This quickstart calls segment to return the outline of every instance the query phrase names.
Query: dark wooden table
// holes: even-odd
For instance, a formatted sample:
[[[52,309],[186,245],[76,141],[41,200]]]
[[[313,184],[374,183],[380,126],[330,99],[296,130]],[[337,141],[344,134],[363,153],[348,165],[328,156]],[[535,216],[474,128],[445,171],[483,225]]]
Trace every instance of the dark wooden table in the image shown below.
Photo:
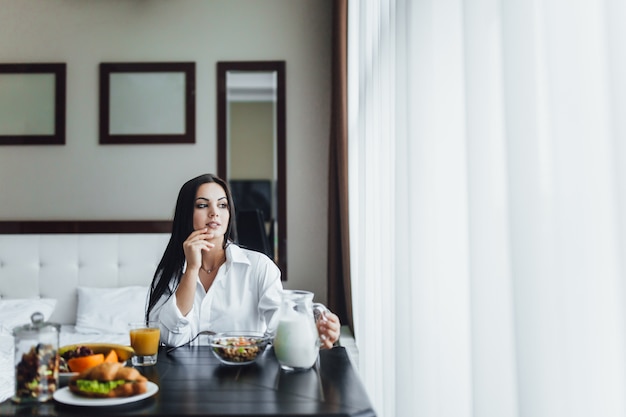
[[[188,415],[203,416],[376,416],[361,382],[343,346],[320,351],[320,358],[315,367],[306,372],[288,373],[281,370],[271,347],[252,365],[236,367],[222,366],[206,346],[179,348],[168,355],[160,351],[157,366],[137,368],[159,387],[159,392],[150,398],[133,403],[110,407],[79,407],[63,405],[53,401],[36,405],[17,405],[8,400],[0,404],[0,415],[42,415],[61,416],[94,415],[104,416],[111,415],[183,416]]]

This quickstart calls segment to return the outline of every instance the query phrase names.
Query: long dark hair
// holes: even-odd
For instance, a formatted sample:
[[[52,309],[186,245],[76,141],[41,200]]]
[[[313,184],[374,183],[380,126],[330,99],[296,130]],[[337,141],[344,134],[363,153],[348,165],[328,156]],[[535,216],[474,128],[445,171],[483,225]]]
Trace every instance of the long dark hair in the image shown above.
[[[181,188],[178,195],[172,226],[172,231],[170,239],[155,272],[150,288],[150,294],[146,314],[146,320],[149,320],[149,314],[156,304],[165,293],[169,291],[168,298],[179,284],[182,277],[185,258],[182,244],[193,231],[193,215],[197,191],[202,184],[209,183],[217,183],[224,189],[227,198],[229,214],[229,220],[223,243],[224,250],[232,241],[237,241],[235,221],[235,210],[231,192],[226,181],[212,174],[202,174],[186,182]],[[171,282],[175,285],[170,286]]]

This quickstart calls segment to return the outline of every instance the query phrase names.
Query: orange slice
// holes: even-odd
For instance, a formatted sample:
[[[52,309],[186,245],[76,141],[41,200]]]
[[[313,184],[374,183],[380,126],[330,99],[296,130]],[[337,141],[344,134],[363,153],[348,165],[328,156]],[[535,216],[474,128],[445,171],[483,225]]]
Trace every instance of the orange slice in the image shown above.
[[[104,361],[105,362],[115,363],[119,362],[118,356],[115,350],[111,349],[107,355],[105,356]]]
[[[73,358],[68,361],[68,365],[69,369],[73,372],[81,372],[85,370],[100,364],[104,362],[104,354],[95,354],[91,355]]]

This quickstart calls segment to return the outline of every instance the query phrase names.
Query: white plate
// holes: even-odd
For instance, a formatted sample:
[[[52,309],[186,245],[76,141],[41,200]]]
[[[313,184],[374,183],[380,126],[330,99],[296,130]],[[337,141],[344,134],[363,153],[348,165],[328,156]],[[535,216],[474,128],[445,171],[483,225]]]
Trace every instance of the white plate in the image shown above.
[[[76,395],[69,390],[69,387],[65,387],[55,391],[52,397],[57,401],[64,404],[78,406],[94,406],[92,407],[113,406],[135,402],[150,397],[158,392],[159,388],[155,383],[148,381],[147,384],[147,390],[145,393],[129,397],[109,398],[93,398],[83,397]]]

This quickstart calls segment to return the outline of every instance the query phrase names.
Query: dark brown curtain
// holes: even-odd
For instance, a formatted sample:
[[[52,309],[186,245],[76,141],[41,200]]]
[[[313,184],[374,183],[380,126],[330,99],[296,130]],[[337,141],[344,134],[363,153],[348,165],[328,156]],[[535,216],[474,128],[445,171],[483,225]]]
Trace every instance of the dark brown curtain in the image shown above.
[[[342,323],[347,325],[354,334],[353,323],[351,289],[350,260],[350,249],[348,219],[348,160],[347,113],[347,0],[335,0],[333,4],[332,41],[332,84],[330,137],[329,156],[329,172],[328,275],[328,300],[329,308],[338,315]]]

